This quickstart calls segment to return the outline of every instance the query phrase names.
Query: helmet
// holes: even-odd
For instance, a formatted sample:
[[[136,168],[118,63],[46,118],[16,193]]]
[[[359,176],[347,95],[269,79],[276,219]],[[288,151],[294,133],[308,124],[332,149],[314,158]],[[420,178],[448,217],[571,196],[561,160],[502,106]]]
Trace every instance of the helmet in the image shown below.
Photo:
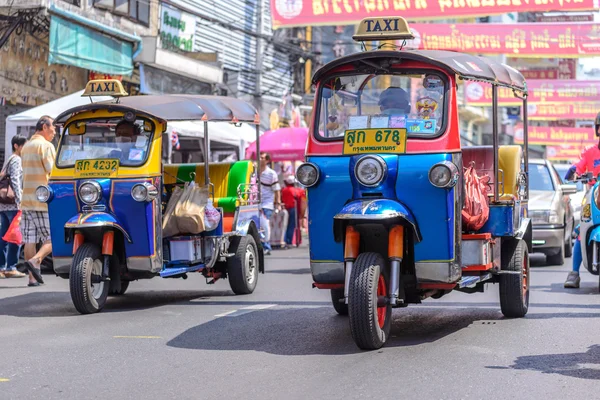
[[[378,105],[382,106],[385,104],[391,104],[392,106],[387,108],[395,108],[404,109],[408,111],[410,110],[410,102],[408,93],[403,89],[399,87],[389,87],[382,92],[379,99]]]
[[[595,134],[596,136],[600,136],[600,134],[598,132],[600,125],[600,112],[599,112],[596,117],[595,120]]]

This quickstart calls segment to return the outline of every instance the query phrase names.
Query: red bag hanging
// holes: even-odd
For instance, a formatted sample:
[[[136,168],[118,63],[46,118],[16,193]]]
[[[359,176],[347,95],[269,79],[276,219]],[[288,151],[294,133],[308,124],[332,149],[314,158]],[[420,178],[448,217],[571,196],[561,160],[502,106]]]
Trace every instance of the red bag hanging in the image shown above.
[[[478,177],[473,164],[464,171],[465,193],[465,204],[462,210],[462,219],[463,223],[466,227],[465,231],[477,231],[482,228],[489,218],[489,209],[487,195],[489,191],[489,185],[490,176]]]
[[[5,242],[17,244],[17,245],[21,245],[23,241],[21,232],[20,228],[21,214],[23,213],[19,210],[13,219],[6,233],[2,238]]]

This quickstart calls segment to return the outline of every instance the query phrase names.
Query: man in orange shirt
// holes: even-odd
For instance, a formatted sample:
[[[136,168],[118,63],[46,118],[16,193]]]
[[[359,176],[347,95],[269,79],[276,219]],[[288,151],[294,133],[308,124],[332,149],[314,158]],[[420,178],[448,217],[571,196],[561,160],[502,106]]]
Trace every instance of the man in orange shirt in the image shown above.
[[[303,189],[295,187],[295,176],[289,176],[285,178],[285,187],[282,189],[281,194],[282,201],[289,215],[287,229],[285,235],[286,248],[292,245],[293,237],[297,222],[297,216],[296,211],[298,211],[300,217],[299,220],[303,219],[306,206],[306,195]],[[299,208],[295,208],[297,204]]]

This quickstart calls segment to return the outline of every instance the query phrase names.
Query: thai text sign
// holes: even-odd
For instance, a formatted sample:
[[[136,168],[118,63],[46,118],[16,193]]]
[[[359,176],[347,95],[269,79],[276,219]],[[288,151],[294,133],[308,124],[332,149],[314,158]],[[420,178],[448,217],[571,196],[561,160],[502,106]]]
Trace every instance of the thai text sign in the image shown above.
[[[595,103],[585,102],[576,102],[572,103],[554,103],[544,104],[546,103],[532,104],[528,104],[528,116],[530,120],[544,120],[551,121],[564,119],[583,120],[594,120],[597,114],[600,110],[600,102]]]
[[[579,160],[582,152],[587,146],[577,145],[562,145],[558,146],[550,146],[546,147],[546,159],[553,161],[575,161]]]
[[[594,136],[594,128],[571,128],[549,127],[542,127],[528,126],[528,140],[529,144],[544,145],[561,145],[565,144],[574,145],[586,145],[597,143],[597,140]],[[523,129],[522,125],[515,126],[515,133],[514,138],[516,144],[523,144]]]
[[[420,38],[419,49],[448,50],[481,54],[506,54],[507,56],[537,58],[559,57],[563,58],[587,56],[592,56],[600,54],[600,24],[592,23],[573,23],[471,24],[414,24],[410,25],[416,36]]]
[[[517,12],[529,12],[591,10],[595,9],[594,0],[271,0],[272,19],[274,28],[298,26],[331,25],[345,25],[354,24],[368,17],[378,17],[401,16],[409,20],[428,20],[443,18],[470,17]]]
[[[175,8],[170,7],[161,3],[161,14],[160,33],[159,37],[162,48],[172,50],[177,49],[189,52],[193,52],[196,26],[196,17],[190,14],[181,11]]]
[[[528,80],[527,85],[529,92],[528,101],[531,103],[562,103],[585,102],[600,102],[600,81],[556,80]],[[490,106],[492,103],[492,92],[491,85],[486,83],[469,81],[465,83],[466,87],[466,100],[469,105],[474,106]],[[502,106],[513,106],[522,104],[521,100],[514,97],[512,89],[502,88],[498,88],[498,104]]]

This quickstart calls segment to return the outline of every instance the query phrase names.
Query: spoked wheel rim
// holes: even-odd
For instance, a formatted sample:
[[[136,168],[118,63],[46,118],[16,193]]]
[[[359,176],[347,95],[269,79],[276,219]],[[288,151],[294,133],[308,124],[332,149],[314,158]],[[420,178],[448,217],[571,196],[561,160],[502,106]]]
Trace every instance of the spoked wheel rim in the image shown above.
[[[379,275],[377,287],[377,299],[382,297],[387,299],[387,290],[385,282],[383,275]],[[386,316],[387,308],[385,304],[381,306],[377,305],[377,312],[378,324],[380,328],[384,328]]]
[[[88,292],[91,293],[93,299],[97,302],[102,296],[104,289],[105,282],[103,281],[97,283],[93,283],[93,277],[101,277],[102,273],[102,261],[98,259],[93,261],[91,271],[91,275],[89,280],[88,278]]]
[[[529,267],[528,262],[529,264],[529,260],[526,254],[525,254],[523,258],[522,267],[522,282],[523,300],[525,304],[527,303],[527,299],[529,286],[529,279],[528,275]]]
[[[253,245],[249,243],[246,247],[245,257],[245,261],[246,279],[248,284],[251,285],[253,284],[256,278],[256,274],[257,262],[256,253]]]

